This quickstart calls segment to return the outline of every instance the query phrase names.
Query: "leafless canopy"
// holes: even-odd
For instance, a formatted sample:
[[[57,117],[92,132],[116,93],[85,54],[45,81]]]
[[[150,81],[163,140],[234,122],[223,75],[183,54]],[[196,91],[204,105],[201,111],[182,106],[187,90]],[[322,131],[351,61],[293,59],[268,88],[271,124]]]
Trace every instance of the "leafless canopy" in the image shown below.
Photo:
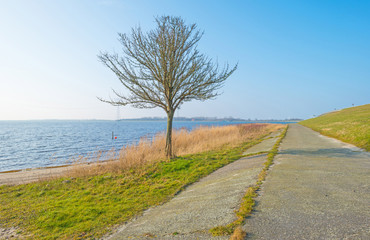
[[[116,54],[100,53],[99,58],[104,64],[115,73],[121,82],[132,93],[128,96],[124,96],[116,91],[113,91],[118,98],[107,102],[117,105],[131,105],[138,108],[149,108],[158,107],[162,108],[167,112],[171,109],[175,110],[184,102],[192,100],[204,100],[213,98],[219,94],[215,91],[222,87],[224,82],[236,68],[236,66],[229,72],[228,66],[219,73],[218,65],[214,63],[204,55],[199,53],[196,47],[197,42],[201,39],[203,33],[196,30],[196,24],[187,26],[181,18],[165,16],[156,19],[158,27],[147,34],[143,34],[140,28],[132,29],[131,35],[123,34],[119,34],[119,39],[123,47],[124,57],[120,57]]]
[[[119,34],[119,39],[123,47],[123,57],[116,54],[102,53],[98,56],[102,63],[114,72],[122,84],[129,90],[130,94],[126,96],[113,89],[116,99],[105,100],[99,99],[114,105],[129,105],[139,108],[150,108],[159,107],[165,110],[172,126],[172,121],[175,110],[183,103],[194,99],[202,101],[216,97],[219,93],[216,91],[222,87],[224,82],[236,69],[237,65],[230,69],[227,64],[221,71],[218,65],[197,50],[197,44],[204,33],[196,30],[196,24],[186,25],[182,19],[178,17],[163,16],[156,18],[157,28],[147,33],[143,33],[140,27],[133,28],[131,34]]]

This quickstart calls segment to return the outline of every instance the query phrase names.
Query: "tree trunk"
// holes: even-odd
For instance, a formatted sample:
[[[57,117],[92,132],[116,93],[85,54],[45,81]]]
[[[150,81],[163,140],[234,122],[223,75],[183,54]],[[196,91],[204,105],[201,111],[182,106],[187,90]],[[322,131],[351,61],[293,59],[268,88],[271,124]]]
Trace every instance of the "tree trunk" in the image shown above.
[[[166,143],[165,150],[167,158],[171,158],[173,157],[172,144],[172,125],[174,113],[174,111],[169,111],[167,114],[167,126],[166,139]]]

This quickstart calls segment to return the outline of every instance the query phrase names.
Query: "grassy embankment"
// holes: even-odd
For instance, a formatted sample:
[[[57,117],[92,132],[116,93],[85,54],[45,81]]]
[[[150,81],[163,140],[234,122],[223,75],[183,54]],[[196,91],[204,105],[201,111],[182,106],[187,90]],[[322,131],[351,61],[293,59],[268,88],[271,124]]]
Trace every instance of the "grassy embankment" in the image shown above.
[[[196,181],[200,178],[229,163],[239,159],[247,148],[259,142],[262,137],[282,127],[277,125],[257,124],[198,129],[190,133],[183,130],[174,134],[174,142],[178,157],[170,160],[164,160],[162,150],[164,135],[159,135],[152,143],[146,140],[141,141],[137,146],[124,147],[116,157],[115,161],[99,165],[79,167],[69,173],[69,177],[15,186],[0,186],[0,228],[7,228],[16,227],[20,236],[31,239],[92,239],[101,237],[116,226],[123,223],[151,206],[157,205],[167,201],[186,186]]]
[[[301,125],[306,126],[324,135],[331,137],[336,138],[342,141],[353,144],[370,152],[370,104],[366,104],[361,106],[348,108],[333,112],[328,113],[318,117],[299,122]]]

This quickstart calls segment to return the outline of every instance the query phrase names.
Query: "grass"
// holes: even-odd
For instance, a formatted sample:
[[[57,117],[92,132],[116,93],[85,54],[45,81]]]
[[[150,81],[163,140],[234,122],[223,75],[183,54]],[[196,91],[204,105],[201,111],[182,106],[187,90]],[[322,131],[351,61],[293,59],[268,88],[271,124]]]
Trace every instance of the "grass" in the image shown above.
[[[300,124],[310,128],[322,134],[327,136],[336,138],[342,141],[353,144],[370,152],[370,104],[366,104],[361,106],[348,108],[333,112],[325,114],[321,116],[303,121],[299,122]]]
[[[124,165],[124,157],[111,164],[122,164],[120,169],[109,172],[112,166],[106,164],[98,170],[84,172],[76,171],[74,176],[58,179],[14,186],[0,186],[0,228],[7,228],[16,227],[20,235],[27,239],[95,239],[101,237],[119,225],[139,214],[147,208],[166,202],[185,187],[221,167],[242,157],[242,153],[251,146],[259,142],[261,138],[280,127],[276,125],[262,125],[254,130],[249,126],[236,128],[239,133],[245,133],[244,139],[250,140],[235,144],[221,145],[216,149],[180,156],[174,159],[161,161],[147,158],[143,154],[136,165],[132,162],[128,165]],[[247,137],[249,131],[253,138]]]
[[[257,181],[255,185],[248,188],[242,200],[241,204],[239,208],[236,212],[236,220],[229,224],[225,226],[218,226],[211,229],[209,231],[212,235],[217,236],[224,235],[228,235],[232,234],[230,240],[235,239],[243,239],[247,235],[241,228],[246,218],[249,217],[253,210],[255,203],[255,199],[258,195],[257,193],[266,177],[268,170],[273,163],[273,159],[278,152],[278,148],[282,140],[285,136],[288,128],[288,125],[282,133],[270,152],[268,152],[266,162],[264,163],[264,167],[259,174]]]

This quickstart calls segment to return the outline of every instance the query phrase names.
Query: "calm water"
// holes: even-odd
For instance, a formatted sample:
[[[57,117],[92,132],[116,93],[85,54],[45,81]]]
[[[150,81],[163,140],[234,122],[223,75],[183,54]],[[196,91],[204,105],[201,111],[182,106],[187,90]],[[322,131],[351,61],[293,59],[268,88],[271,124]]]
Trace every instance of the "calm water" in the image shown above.
[[[63,165],[70,162],[71,158],[80,155],[84,155],[101,150],[120,149],[124,145],[136,142],[143,136],[151,137],[157,133],[166,130],[166,122],[158,121],[53,121],[0,121],[0,172],[4,171],[20,169]],[[201,125],[221,125],[238,124],[235,122],[185,122],[173,122],[174,128],[180,128],[184,127],[190,130]],[[118,139],[112,140],[112,131]]]

